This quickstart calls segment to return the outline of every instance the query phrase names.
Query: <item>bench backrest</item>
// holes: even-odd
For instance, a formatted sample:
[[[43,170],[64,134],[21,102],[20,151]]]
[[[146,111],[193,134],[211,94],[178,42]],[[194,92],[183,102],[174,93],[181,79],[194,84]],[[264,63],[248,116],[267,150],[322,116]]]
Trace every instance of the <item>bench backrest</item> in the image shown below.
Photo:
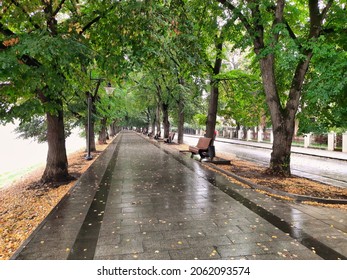
[[[200,137],[198,142],[196,146],[197,148],[202,149],[208,149],[209,146],[211,142],[212,138]]]

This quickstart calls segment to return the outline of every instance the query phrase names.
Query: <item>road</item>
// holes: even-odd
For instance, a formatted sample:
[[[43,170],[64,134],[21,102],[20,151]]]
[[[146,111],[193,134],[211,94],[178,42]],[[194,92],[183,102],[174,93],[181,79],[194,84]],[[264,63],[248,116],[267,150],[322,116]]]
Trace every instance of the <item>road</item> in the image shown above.
[[[311,179],[336,186],[347,188],[347,160],[335,159],[330,157],[306,155],[293,152],[291,158],[291,166],[292,174]],[[252,146],[252,143],[243,141],[233,141],[234,143],[225,143],[226,139],[217,139],[215,142],[216,152],[224,152],[233,154],[240,159],[244,159],[261,164],[265,166],[268,166],[270,160],[271,150],[267,147]],[[184,143],[191,145],[196,145],[197,141],[197,136],[184,135]],[[255,142],[254,145],[258,145]]]

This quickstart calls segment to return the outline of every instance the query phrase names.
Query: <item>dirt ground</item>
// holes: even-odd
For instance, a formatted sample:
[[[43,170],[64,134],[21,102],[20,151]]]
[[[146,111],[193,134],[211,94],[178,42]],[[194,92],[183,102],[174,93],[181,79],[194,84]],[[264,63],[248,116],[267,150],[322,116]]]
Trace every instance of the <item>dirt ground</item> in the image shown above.
[[[68,184],[53,188],[46,186],[37,187],[38,182],[43,172],[43,168],[30,174],[8,187],[0,189],[0,260],[9,259],[20,245],[41,222],[61,199],[72,187],[81,175],[108,145],[97,145],[98,152],[94,154],[93,160],[89,161],[85,161],[85,152],[81,150],[68,156],[69,166],[69,172],[77,179]],[[264,168],[253,163],[237,159],[232,154],[217,154],[217,156],[230,160],[233,164],[218,167],[222,168],[248,180],[260,185],[296,194],[301,194],[326,198],[342,198],[347,199],[347,190],[319,183],[306,179],[296,177],[281,179],[265,175]],[[168,145],[169,149],[184,150],[188,149],[188,145]],[[347,205],[321,205],[319,206],[336,207],[347,209]],[[235,180],[230,177],[229,180]]]

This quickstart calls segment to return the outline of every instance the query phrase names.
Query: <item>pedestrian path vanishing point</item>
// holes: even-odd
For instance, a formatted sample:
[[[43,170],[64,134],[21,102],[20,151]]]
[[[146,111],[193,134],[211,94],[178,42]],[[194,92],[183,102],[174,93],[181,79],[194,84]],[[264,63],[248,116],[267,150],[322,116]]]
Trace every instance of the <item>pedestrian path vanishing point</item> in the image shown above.
[[[200,259],[347,259],[347,212],[339,209],[332,209],[287,202],[268,197],[230,182],[223,176],[203,167],[200,163],[187,157],[169,153],[133,132],[122,132],[116,138],[81,178],[71,191],[15,253],[12,259]]]

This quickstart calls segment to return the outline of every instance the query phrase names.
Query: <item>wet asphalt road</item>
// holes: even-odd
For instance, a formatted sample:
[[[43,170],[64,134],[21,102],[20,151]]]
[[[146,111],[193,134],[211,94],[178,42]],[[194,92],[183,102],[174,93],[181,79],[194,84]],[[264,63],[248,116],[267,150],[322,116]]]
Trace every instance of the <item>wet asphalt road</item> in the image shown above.
[[[291,166],[292,174],[316,180],[317,181],[330,184],[336,186],[347,188],[347,161],[312,156],[292,153],[291,160]],[[270,160],[271,150],[269,149],[249,146],[251,143],[246,141],[247,145],[236,144],[221,142],[217,139],[215,142],[216,152],[225,152],[233,154],[240,159],[244,159],[261,164],[265,166],[268,166]],[[184,142],[189,145],[196,145],[198,139],[194,136],[192,137],[185,134]]]

